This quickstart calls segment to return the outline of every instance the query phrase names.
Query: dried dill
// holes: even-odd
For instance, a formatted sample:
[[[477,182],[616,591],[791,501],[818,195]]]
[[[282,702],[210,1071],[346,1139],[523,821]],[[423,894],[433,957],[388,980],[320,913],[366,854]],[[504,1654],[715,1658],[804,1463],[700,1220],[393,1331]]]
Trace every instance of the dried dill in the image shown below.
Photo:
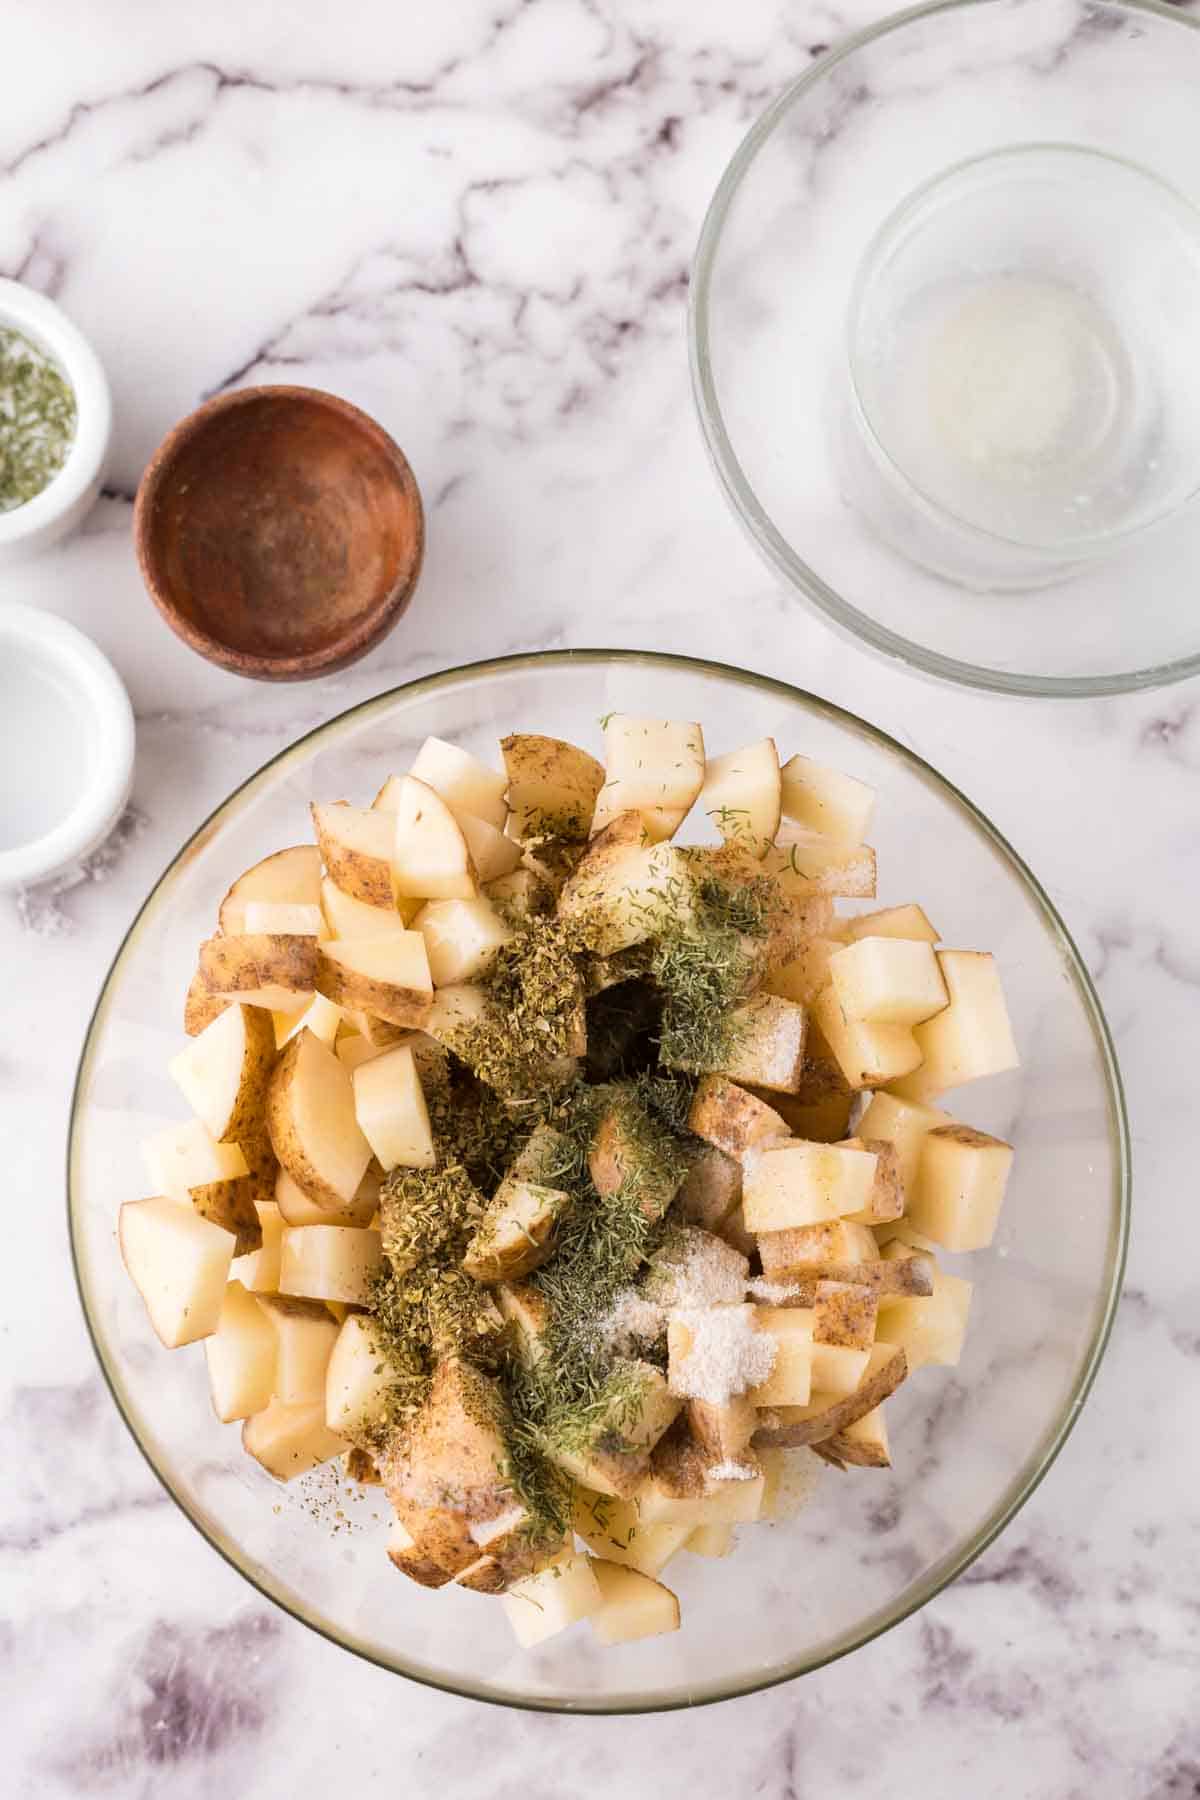
[[[523,921],[523,929],[497,956],[484,985],[489,1006],[483,1018],[456,1036],[455,1051],[485,1084],[508,1099],[528,1101],[539,1096],[554,1082],[555,1066],[581,1053],[584,1034],[584,988],[577,960],[580,948],[574,926],[553,918],[534,917]]]
[[[733,888],[712,880],[697,883],[691,913],[665,917],[655,941],[650,966],[651,975],[663,996],[660,1049],[664,1064],[698,1072],[720,1068],[734,1047],[737,1026],[730,1014],[754,984],[758,967],[750,945],[770,931],[770,883],[752,882]]]
[[[24,335],[8,327],[0,327],[0,514],[27,503],[46,488],[65,463],[75,435],[77,412],[74,390],[52,360]]]

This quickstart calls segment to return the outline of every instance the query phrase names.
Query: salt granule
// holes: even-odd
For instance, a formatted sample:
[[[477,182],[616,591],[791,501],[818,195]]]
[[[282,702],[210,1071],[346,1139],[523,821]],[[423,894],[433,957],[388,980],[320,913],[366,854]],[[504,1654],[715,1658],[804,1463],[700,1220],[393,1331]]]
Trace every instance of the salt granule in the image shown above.
[[[719,1406],[767,1379],[775,1363],[777,1342],[772,1334],[758,1330],[752,1306],[727,1305],[701,1309],[680,1308],[672,1315],[690,1332],[691,1344],[687,1355],[671,1363],[670,1390],[679,1397],[699,1399]]]

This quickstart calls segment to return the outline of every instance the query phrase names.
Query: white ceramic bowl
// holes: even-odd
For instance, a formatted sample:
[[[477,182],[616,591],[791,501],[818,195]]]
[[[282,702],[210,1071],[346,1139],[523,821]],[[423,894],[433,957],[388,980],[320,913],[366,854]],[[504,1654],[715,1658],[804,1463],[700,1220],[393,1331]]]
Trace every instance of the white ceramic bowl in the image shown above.
[[[123,682],[97,647],[77,628],[56,616],[16,604],[0,608],[0,889],[30,885],[80,860],[101,843],[118,819],[129,795],[134,761],[134,719]]]
[[[112,408],[108,381],[97,355],[81,332],[53,301],[18,282],[0,278],[0,326],[14,328],[35,343],[56,361],[74,391],[77,409],[76,434],[62,468],[41,492],[24,504],[0,514],[0,563],[37,553],[76,528],[95,501],[102,483],[111,438]]]

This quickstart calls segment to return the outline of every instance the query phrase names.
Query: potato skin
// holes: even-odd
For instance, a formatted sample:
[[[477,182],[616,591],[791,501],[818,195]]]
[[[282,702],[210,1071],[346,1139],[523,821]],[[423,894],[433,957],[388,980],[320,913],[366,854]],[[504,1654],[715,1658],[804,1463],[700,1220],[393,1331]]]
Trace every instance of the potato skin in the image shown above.
[[[200,945],[199,962],[201,977],[211,993],[235,996],[240,992],[250,992],[269,986],[278,986],[300,994],[315,990],[317,967],[317,937],[263,933],[229,937],[217,937],[206,940]]]
[[[183,1023],[185,1033],[189,1036],[197,1036],[232,1003],[231,996],[212,992],[205,981],[201,971],[198,967],[191,980],[185,996]]]
[[[724,1075],[705,1075],[698,1082],[688,1120],[689,1130],[737,1161],[769,1142],[791,1136],[786,1121],[774,1108]]]
[[[587,838],[597,797],[606,777],[603,766],[587,752],[569,742],[540,734],[510,734],[499,743],[509,783],[509,801],[520,837],[545,834],[579,841]]]
[[[344,1209],[345,1201],[324,1179],[312,1163],[301,1145],[291,1113],[290,1090],[295,1070],[307,1032],[302,1030],[287,1044],[275,1067],[268,1089],[266,1120],[271,1148],[278,1162],[314,1202],[333,1211]]]
[[[236,1240],[234,1255],[239,1256],[262,1247],[261,1225],[254,1205],[251,1177],[238,1176],[200,1185],[189,1190],[193,1207],[203,1218],[233,1234]]]
[[[239,1088],[221,1141],[242,1145],[248,1164],[251,1160],[243,1144],[243,1139],[261,1139],[266,1130],[265,1117],[267,1092],[276,1057],[274,1022],[267,1009],[241,1004],[244,1039],[243,1060]]]
[[[269,878],[272,874],[286,870],[291,878],[288,883],[289,897],[315,903],[319,897],[320,856],[316,846],[305,844],[285,848],[273,853],[251,867],[233,883],[220,904],[218,919],[221,932],[227,935],[238,934],[244,927],[244,909],[249,900],[261,897],[274,898],[279,896],[279,887]],[[261,878],[265,873],[268,881],[264,884]]]
[[[310,808],[321,857],[331,880],[342,891],[368,904],[390,909],[396,908],[391,864],[344,843],[333,829],[336,819],[336,807],[313,804]]]
[[[903,1349],[897,1348],[894,1355],[853,1393],[813,1418],[792,1424],[773,1427],[759,1427],[751,1441],[756,1448],[778,1447],[783,1448],[820,1444],[844,1431],[889,1397],[906,1378],[908,1371],[907,1357]]]
[[[313,982],[319,992],[335,1004],[370,1015],[373,1020],[398,1029],[423,1029],[428,1020],[433,994],[420,989],[406,988],[372,978],[359,971],[351,970],[318,948]],[[382,1041],[397,1041],[384,1032]]]

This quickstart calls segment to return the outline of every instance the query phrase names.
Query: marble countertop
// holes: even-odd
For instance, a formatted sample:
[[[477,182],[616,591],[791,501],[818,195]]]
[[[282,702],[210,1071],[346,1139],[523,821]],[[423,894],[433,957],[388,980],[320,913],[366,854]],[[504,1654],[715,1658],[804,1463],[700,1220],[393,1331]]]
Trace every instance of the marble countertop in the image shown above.
[[[112,842],[72,878],[0,901],[4,987],[0,1106],[10,1244],[0,1343],[0,1705],[8,1743],[0,1789],[15,1797],[437,1793],[443,1797],[831,1795],[1176,1800],[1200,1793],[1200,1458],[1194,1427],[1200,1391],[1192,1132],[1199,1051],[1200,703],[1195,685],[1119,700],[1036,706],[925,686],[841,643],[777,589],[720,501],[692,416],[683,337],[689,263],[704,205],[734,144],[766,99],[830,41],[878,13],[870,0],[464,0],[432,8],[220,0],[192,9],[60,0],[8,8],[0,70],[0,270],[58,296],[95,340],[113,379],[119,426],[110,486],[81,536],[36,564],[0,572],[0,600],[26,599],[79,622],[122,671],[137,711],[139,755],[131,807]],[[77,1048],[102,976],[131,915],[184,836],[235,784],[296,735],[362,697],[443,665],[518,649],[583,644],[677,648],[773,672],[867,715],[940,767],[992,816],[1039,873],[1090,962],[1118,1041],[1133,1116],[1138,1208],[1125,1302],[1093,1396],[1057,1465],[1015,1522],[957,1586],[871,1647],[801,1683],[699,1714],[616,1722],[523,1716],[426,1693],[352,1659],[269,1607],[212,1553],[158,1487],[121,1425],[94,1365],[69,1271],[60,1171]],[[276,690],[212,670],[172,638],[143,595],[130,544],[130,501],[146,457],[167,426],[204,396],[255,378],[330,386],[378,416],[407,448],[427,497],[430,533],[425,578],[401,630],[356,669],[318,683]]]

